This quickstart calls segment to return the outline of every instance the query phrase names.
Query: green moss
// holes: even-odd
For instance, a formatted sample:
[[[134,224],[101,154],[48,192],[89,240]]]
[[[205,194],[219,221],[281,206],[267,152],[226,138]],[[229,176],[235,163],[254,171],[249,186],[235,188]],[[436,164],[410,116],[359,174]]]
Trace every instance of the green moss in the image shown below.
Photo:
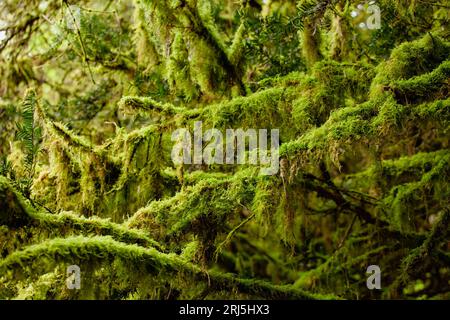
[[[427,172],[420,177],[420,180],[408,183],[394,187],[389,194],[383,201],[386,207],[390,208],[388,214],[393,221],[394,225],[401,230],[410,230],[413,221],[412,216],[417,207],[417,203],[421,203],[423,195],[428,191],[432,191],[431,186],[434,185],[434,189],[439,192],[439,196],[443,196],[450,195],[448,188],[438,189],[438,182],[446,183],[450,175],[449,167],[450,155],[447,151],[437,159],[435,165]]]
[[[12,227],[21,227],[32,223],[37,224],[41,227],[51,229],[69,230],[86,234],[95,234],[110,235],[114,238],[124,242],[135,243],[148,246],[162,247],[158,243],[149,238],[145,233],[138,230],[128,229],[122,225],[116,224],[109,221],[97,218],[86,218],[75,214],[71,212],[61,212],[57,214],[46,213],[43,209],[36,208],[19,193],[6,178],[0,176],[0,183],[2,204],[0,208],[3,208],[1,217],[3,218],[0,223]]]
[[[448,155],[448,150],[440,150],[433,152],[422,152],[409,156],[405,156],[395,159],[389,160],[385,160],[377,164],[371,166],[365,170],[345,177],[346,181],[345,183],[347,187],[358,187],[368,189],[379,181],[385,182],[387,186],[393,186],[399,183],[410,181],[420,178],[438,164],[439,164],[442,159]]]
[[[226,274],[212,270],[207,272],[179,257],[172,254],[167,255],[150,248],[144,248],[134,245],[129,245],[115,241],[107,237],[95,237],[89,238],[76,237],[63,239],[55,239],[36,245],[30,246],[21,251],[17,251],[6,258],[0,261],[0,270],[6,270],[16,266],[23,266],[28,262],[37,259],[50,258],[49,262],[63,260],[68,258],[109,260],[113,257],[122,259],[130,263],[144,265],[148,272],[157,276],[163,271],[168,275],[182,272],[184,276],[190,278],[194,281],[200,281],[207,282],[212,290],[237,290],[242,293],[257,297],[272,299],[326,299],[337,298],[330,295],[317,295],[293,288],[289,285],[275,285],[259,280],[237,278],[230,274]]]
[[[450,61],[445,61],[432,71],[406,80],[395,81],[390,85],[392,89],[401,100],[412,101],[420,99],[441,98],[445,98],[448,94],[448,89],[450,86]]]
[[[431,284],[430,278],[446,279],[449,261],[446,242],[448,237],[449,159],[449,40],[445,30],[444,8],[413,3],[409,8],[386,0],[379,3],[386,18],[380,30],[360,30],[349,25],[353,5],[327,1],[243,1],[187,1],[135,0],[135,7],[118,2],[110,3],[126,36],[113,33],[100,15],[82,7],[80,31],[61,33],[86,45],[67,46],[71,56],[59,55],[67,49],[63,41],[43,56],[37,51],[45,47],[43,36],[33,37],[34,28],[30,28],[30,44],[17,32],[7,45],[28,44],[23,52],[17,47],[17,60],[0,65],[7,75],[0,83],[2,93],[0,115],[2,152],[8,152],[7,161],[0,159],[0,190],[0,298],[63,299],[178,299],[333,298],[377,299],[396,291],[398,298],[437,297],[442,288]],[[195,121],[203,121],[203,129],[280,129],[280,171],[272,176],[258,176],[258,165],[174,165],[170,158],[173,131],[180,128],[192,128]],[[43,127],[44,136],[20,149],[19,141],[11,141],[18,116],[18,96],[32,80],[42,100],[34,93],[26,97],[28,127]],[[77,292],[64,289],[66,263],[81,265],[84,288]],[[365,271],[369,264],[380,264],[384,273],[383,292],[366,290]],[[90,72],[94,79],[100,76],[105,79],[98,85],[83,80]],[[406,280],[421,287],[421,292],[410,291]],[[38,18],[53,15],[40,8]],[[48,33],[45,21],[38,30],[44,35]],[[393,48],[393,44],[405,38],[412,40]],[[29,158],[37,143],[42,151]],[[35,164],[36,175],[30,173],[30,163]],[[19,61],[24,52],[31,56]],[[112,17],[106,8],[105,17]]]
[[[401,262],[401,272],[393,282],[389,288],[389,293],[394,295],[396,291],[398,291],[401,285],[406,285],[411,279],[416,277],[423,272],[425,261],[434,255],[437,247],[443,242],[445,242],[448,237],[450,230],[449,226],[450,220],[450,212],[448,208],[446,208],[439,213],[438,219],[434,224],[432,228],[429,232],[426,238],[420,246],[413,249]]]
[[[438,37],[431,34],[429,34],[418,40],[404,43],[392,51],[391,56],[389,60],[380,64],[377,68],[377,75],[372,83],[371,96],[374,97],[384,90],[385,86],[389,86],[392,81],[406,80],[432,71],[448,57],[450,53],[450,44],[444,41]]]
[[[348,107],[332,112],[327,121],[321,126],[317,128],[312,128],[296,140],[283,144],[280,149],[280,157],[291,157],[307,151],[322,150],[337,146],[332,144],[338,142],[338,145],[342,145],[373,137],[385,136],[398,130],[402,125],[408,121],[427,120],[437,120],[444,129],[448,120],[447,101],[436,101],[431,104],[419,105],[413,108],[407,108],[397,103],[391,94],[384,94],[383,96],[368,102],[352,107]],[[440,115],[438,119],[435,116]]]
[[[171,237],[183,234],[187,232],[193,232],[201,235],[206,232],[224,232],[225,222],[234,213],[242,209],[242,205],[245,205],[250,202],[253,196],[253,188],[254,178],[241,175],[239,177],[227,178],[223,178],[215,177],[210,175],[207,179],[203,179],[194,185],[185,187],[173,197],[166,200],[152,202],[148,207],[140,209],[128,222],[128,226],[133,227],[144,228],[157,233],[160,237],[160,232],[164,232],[166,236]],[[163,230],[154,228],[155,225],[164,226]],[[202,224],[207,220],[207,225]]]
[[[135,110],[137,109],[151,112],[155,114],[160,114],[172,116],[185,110],[180,107],[176,107],[169,104],[163,104],[156,101],[151,98],[147,97],[136,97],[126,96],[122,97],[119,103],[119,107],[126,110],[126,109]]]
[[[322,38],[320,32],[318,32],[314,23],[310,18],[305,23],[304,27],[302,31],[300,31],[300,35],[302,46],[302,53],[305,60],[308,66],[312,67],[316,62],[321,60],[323,56],[320,50],[321,42]]]
[[[0,176],[0,225],[7,225],[13,227],[18,227],[29,222],[30,218],[27,212],[23,207],[24,199],[17,194],[11,186],[6,178]]]

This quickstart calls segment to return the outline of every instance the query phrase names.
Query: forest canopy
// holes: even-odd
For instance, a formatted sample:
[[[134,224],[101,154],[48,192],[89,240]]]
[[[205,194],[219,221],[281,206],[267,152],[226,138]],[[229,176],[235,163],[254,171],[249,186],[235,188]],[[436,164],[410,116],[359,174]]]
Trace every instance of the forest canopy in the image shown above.
[[[0,10],[0,299],[450,299],[450,98],[450,3],[446,0],[381,0],[375,1],[325,0],[121,0],[2,0]],[[225,150],[227,130],[259,134],[256,151],[262,160],[264,137],[272,147],[266,154],[276,160],[276,172],[261,174],[264,165],[231,158],[222,162],[195,161],[173,162],[174,132],[182,128],[186,137],[195,137],[198,124]],[[368,266],[378,266],[382,284],[369,289]],[[79,270],[82,282],[75,289],[68,285],[69,267]],[[233,136],[231,146],[251,150],[252,140],[237,142]],[[212,151],[200,138],[199,152]],[[253,159],[249,151],[241,159]]]

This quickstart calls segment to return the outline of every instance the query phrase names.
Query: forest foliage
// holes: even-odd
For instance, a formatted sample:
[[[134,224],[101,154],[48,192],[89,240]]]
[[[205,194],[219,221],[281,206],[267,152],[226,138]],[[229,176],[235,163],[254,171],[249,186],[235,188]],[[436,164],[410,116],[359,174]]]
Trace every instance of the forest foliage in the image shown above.
[[[123,1],[89,0],[3,0],[0,9],[0,299],[450,299],[450,98],[450,3],[446,0],[392,0],[364,1],[336,0],[171,0],[135,0]],[[171,159],[171,133],[180,128],[191,128],[200,120],[209,129],[280,129],[280,171],[275,175],[261,176],[257,165],[174,165]],[[81,271],[81,288],[73,291],[66,286],[67,266],[78,265]],[[368,290],[366,268],[377,264],[381,270],[381,290]],[[368,28],[368,8],[375,4],[381,11],[379,28]]]

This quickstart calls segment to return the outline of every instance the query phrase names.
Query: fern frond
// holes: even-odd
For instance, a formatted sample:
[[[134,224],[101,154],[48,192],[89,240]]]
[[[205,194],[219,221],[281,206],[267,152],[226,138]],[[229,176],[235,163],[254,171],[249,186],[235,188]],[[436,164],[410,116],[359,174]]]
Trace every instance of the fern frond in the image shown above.
[[[35,91],[33,89],[29,89],[26,93],[23,101],[21,105],[21,122],[16,124],[17,128],[16,139],[22,143],[25,154],[25,167],[28,173],[24,187],[24,192],[27,193],[31,185],[35,169],[36,158],[39,151],[39,143],[42,133],[41,128],[38,127],[34,114],[38,103]]]

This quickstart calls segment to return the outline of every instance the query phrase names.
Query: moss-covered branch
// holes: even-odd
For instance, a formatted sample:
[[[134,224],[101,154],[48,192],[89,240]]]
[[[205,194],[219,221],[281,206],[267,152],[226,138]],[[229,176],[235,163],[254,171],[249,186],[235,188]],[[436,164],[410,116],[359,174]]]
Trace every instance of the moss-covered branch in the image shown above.
[[[52,239],[40,244],[30,246],[21,251],[17,251],[0,261],[0,269],[4,272],[26,264],[37,259],[48,258],[52,261],[62,261],[75,258],[82,259],[94,259],[107,260],[113,258],[120,258],[132,264],[145,266],[147,271],[157,275],[163,272],[168,275],[182,273],[193,281],[199,281],[207,283],[211,290],[218,291],[237,291],[250,296],[271,299],[329,299],[337,297],[329,295],[318,295],[294,288],[290,285],[275,285],[261,280],[247,279],[240,278],[233,275],[211,270],[206,272],[199,267],[186,261],[173,254],[164,254],[152,248],[143,248],[136,245],[129,245],[115,241],[107,237],[94,237],[88,238],[77,237],[62,239]]]
[[[426,238],[420,246],[412,250],[402,261],[400,275],[395,280],[391,286],[390,289],[391,294],[398,294],[399,288],[413,277],[420,274],[426,267],[427,261],[431,258],[438,261],[443,260],[445,264],[448,258],[438,250],[439,247],[442,242],[447,240],[450,234],[450,210],[447,203],[446,208],[440,212],[438,219],[429,232]]]
[[[15,228],[25,226],[32,223],[41,227],[52,229],[70,230],[87,234],[94,234],[109,235],[118,240],[129,243],[137,243],[141,245],[161,248],[161,245],[148,237],[145,233],[134,229],[129,229],[124,226],[99,218],[89,218],[81,217],[69,212],[63,212],[56,214],[47,213],[45,210],[35,207],[16,190],[12,185],[12,183],[0,175],[0,225],[5,225]]]
[[[122,97],[119,103],[119,107],[124,108],[122,109],[139,110],[148,111],[153,113],[158,114],[173,116],[180,113],[184,111],[185,109],[181,107],[176,107],[168,103],[164,104],[156,101],[151,98],[147,97],[136,97],[126,96]]]
[[[449,93],[450,81],[450,59],[444,62],[431,72],[405,80],[400,80],[395,82],[390,85],[396,96],[403,101],[413,101],[420,98],[433,97],[437,95],[437,99],[447,97]]]

